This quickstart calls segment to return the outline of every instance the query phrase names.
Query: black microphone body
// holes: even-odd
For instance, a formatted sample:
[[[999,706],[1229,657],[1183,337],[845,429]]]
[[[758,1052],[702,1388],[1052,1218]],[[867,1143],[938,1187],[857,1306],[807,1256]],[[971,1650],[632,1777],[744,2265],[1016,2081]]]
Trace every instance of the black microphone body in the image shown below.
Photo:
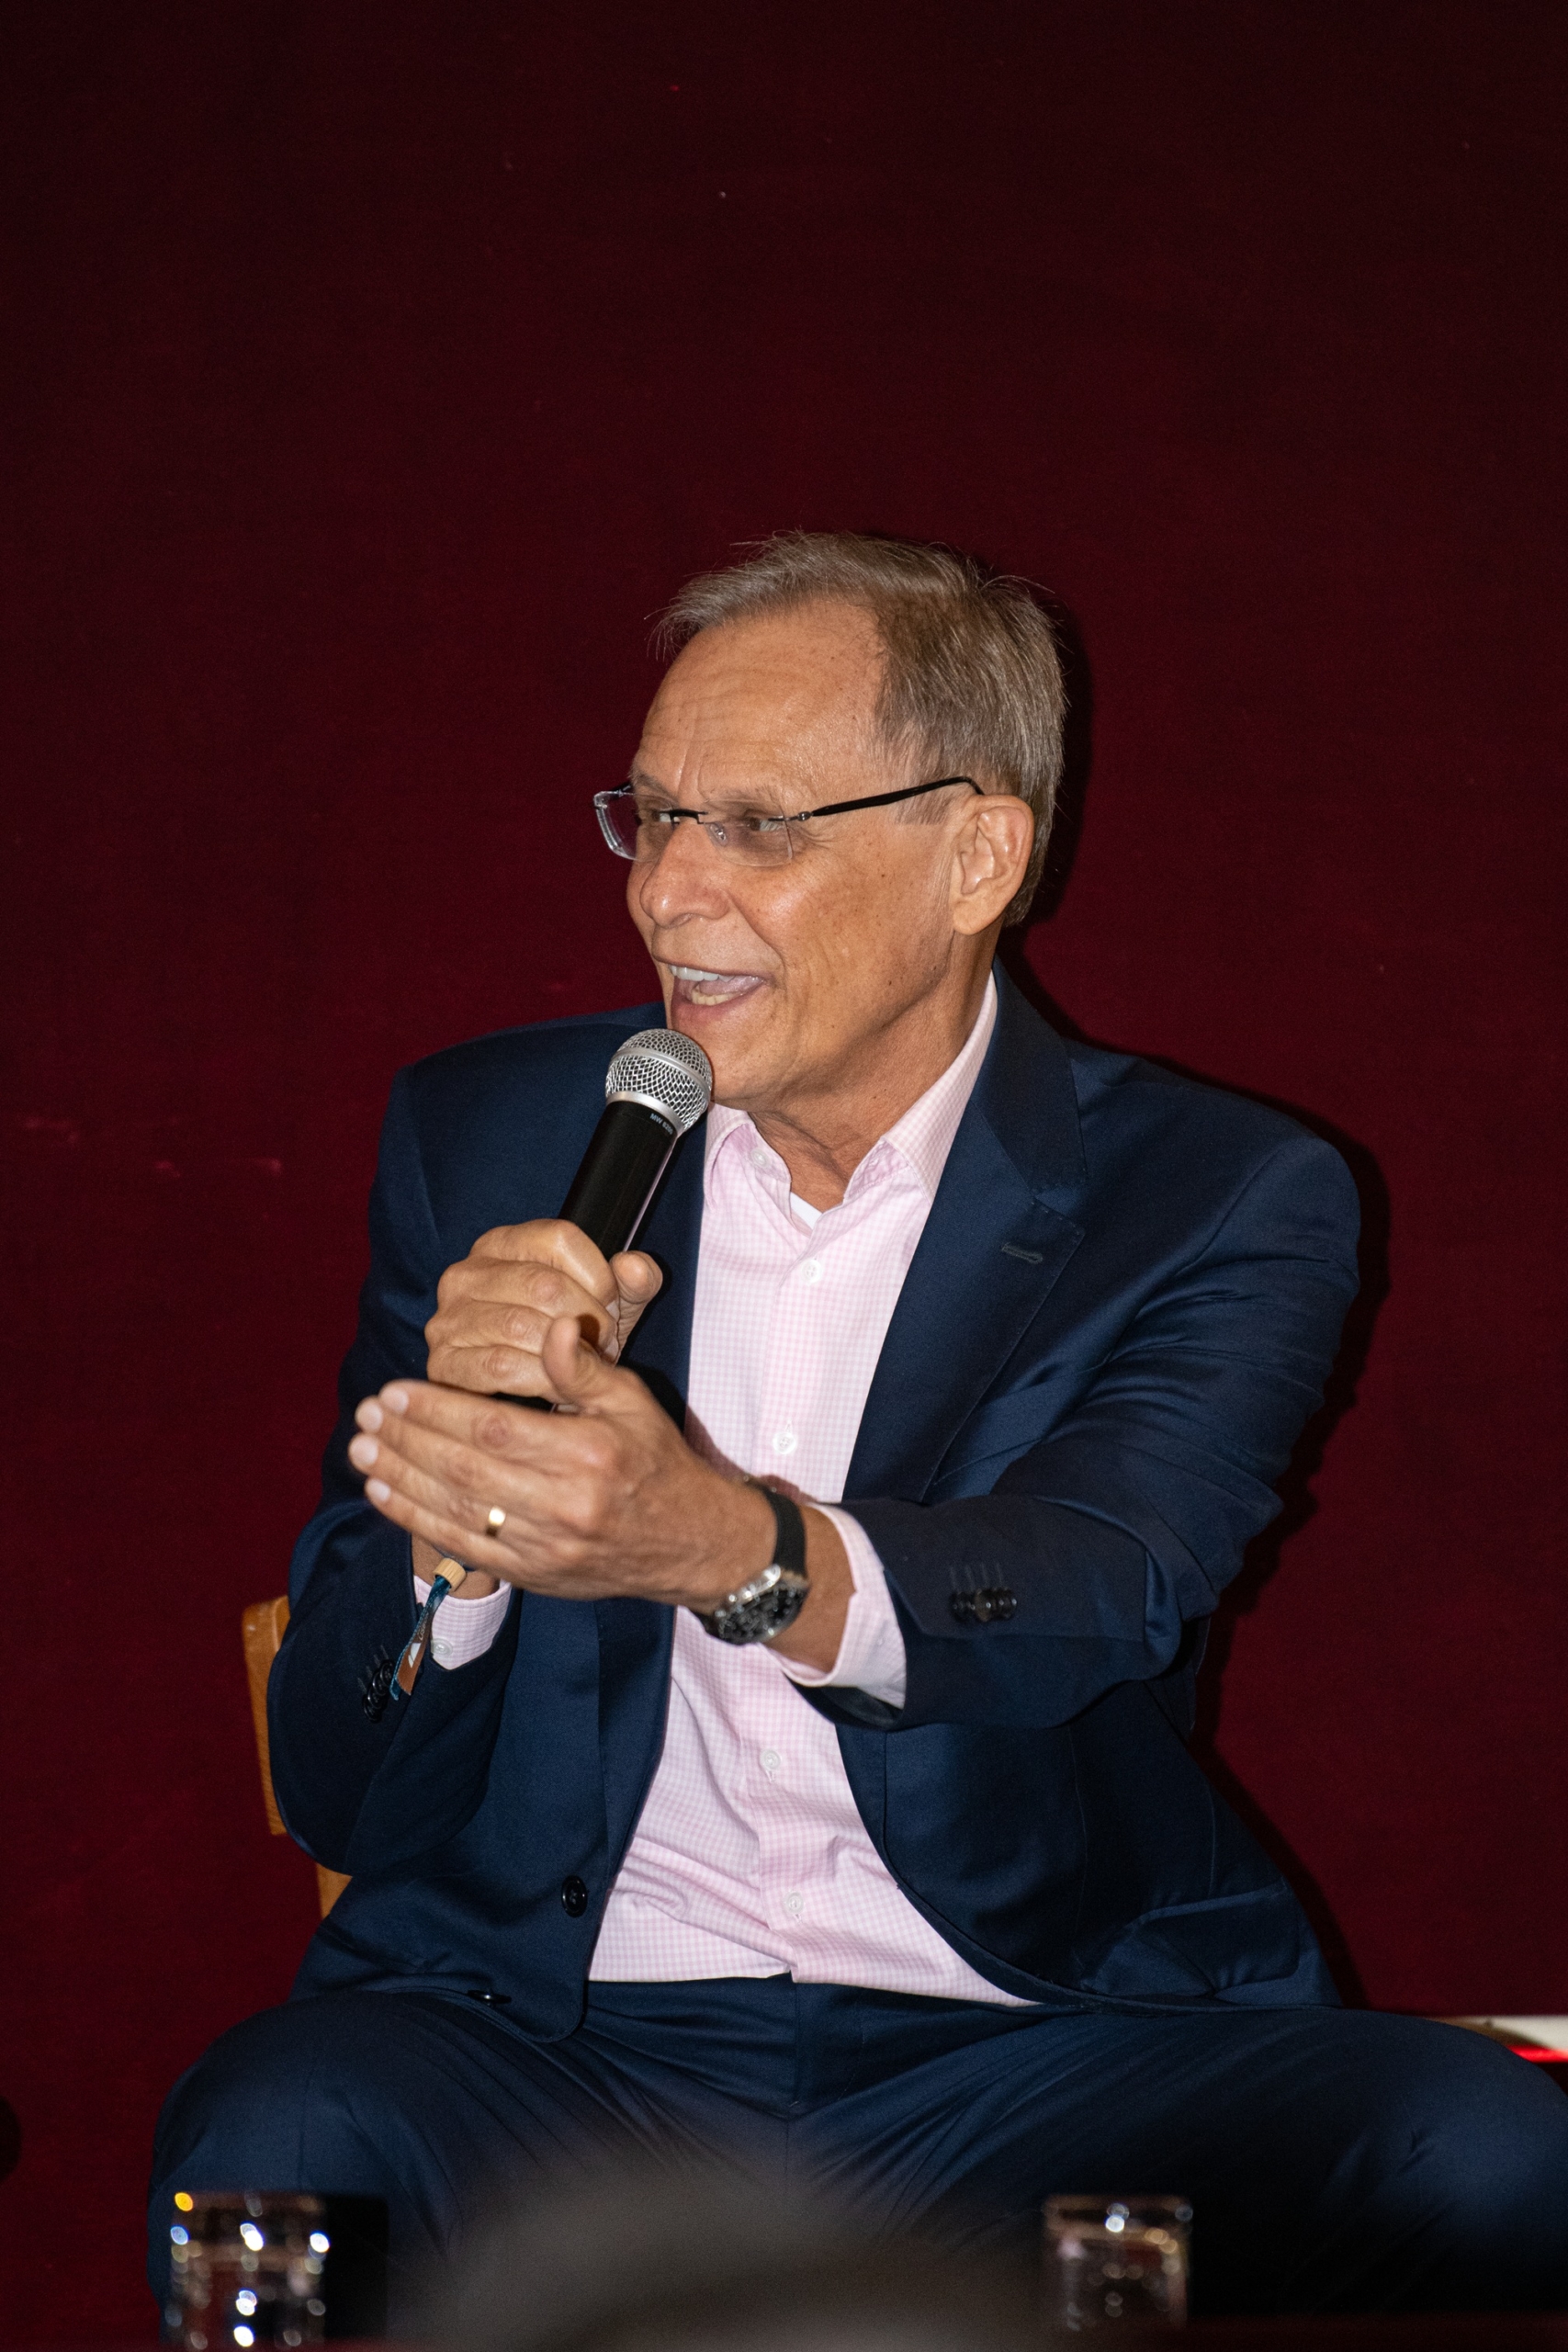
[[[622,1099],[607,1102],[560,1209],[561,1219],[578,1226],[607,1258],[631,1247],[681,1134],[669,1117],[642,1102]]]
[[[626,1041],[612,1059],[606,1080],[607,1102],[560,1208],[560,1218],[578,1226],[607,1258],[632,1247],[678,1143],[706,1112],[712,1091],[712,1070],[701,1048],[677,1032],[642,1031]],[[502,1391],[501,1400],[554,1411],[544,1399],[514,1397]]]

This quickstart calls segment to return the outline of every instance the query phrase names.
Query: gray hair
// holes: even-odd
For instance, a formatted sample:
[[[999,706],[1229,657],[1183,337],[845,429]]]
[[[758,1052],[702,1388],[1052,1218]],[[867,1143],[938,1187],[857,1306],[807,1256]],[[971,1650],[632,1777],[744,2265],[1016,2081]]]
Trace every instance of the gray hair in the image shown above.
[[[1024,584],[945,546],[872,534],[795,530],[757,542],[741,563],[693,579],[660,616],[657,642],[671,653],[705,629],[827,600],[852,604],[869,613],[877,631],[885,664],[875,721],[880,741],[892,756],[918,755],[935,773],[970,773],[984,790],[1016,794],[1034,814],[1034,837],[1025,878],[1004,920],[1014,924],[1026,917],[1043,870],[1062,771],[1066,700],[1061,662],[1051,621]],[[933,814],[927,802],[907,805],[912,821]]]

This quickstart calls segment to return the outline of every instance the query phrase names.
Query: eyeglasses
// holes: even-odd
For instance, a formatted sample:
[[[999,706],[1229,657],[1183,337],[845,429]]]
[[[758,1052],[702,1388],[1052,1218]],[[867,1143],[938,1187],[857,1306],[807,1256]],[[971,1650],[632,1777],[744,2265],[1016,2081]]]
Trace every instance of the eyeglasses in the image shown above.
[[[632,782],[593,795],[593,804],[604,840],[618,856],[642,864],[657,861],[682,821],[699,825],[715,849],[736,863],[754,866],[780,865],[791,858],[801,845],[794,830],[811,820],[897,803],[954,786],[967,786],[977,794],[982,789],[970,776],[952,775],[902,789],[783,815],[742,805],[728,809],[688,809],[671,806],[639,805]]]

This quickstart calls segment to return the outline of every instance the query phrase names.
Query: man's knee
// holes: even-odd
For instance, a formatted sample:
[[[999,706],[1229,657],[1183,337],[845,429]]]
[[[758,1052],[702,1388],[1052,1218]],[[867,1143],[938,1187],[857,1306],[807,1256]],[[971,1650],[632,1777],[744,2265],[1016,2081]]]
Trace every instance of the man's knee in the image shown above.
[[[1568,2172],[1568,2104],[1558,2088],[1498,2044],[1466,2030],[1409,2021],[1399,2072],[1395,2146],[1385,2149],[1386,2167],[1379,2196],[1382,2224],[1393,2243],[1409,2249],[1409,2300],[1432,2308],[1539,2308],[1568,2303],[1568,2219],[1560,2190]]]
[[[157,2127],[154,2177],[172,2179],[171,2167],[193,2167],[187,2187],[317,2188],[347,2190],[360,2188],[366,2153],[379,2148],[399,2114],[414,2116],[447,2076],[452,2032],[444,2016],[415,1997],[376,1994],[344,1994],[285,2005],[246,2019],[220,2037],[171,2090]]]
[[[320,2012],[336,2004],[303,2002],[260,2013],[224,2033],[176,2083],[167,2098],[156,2129],[154,2175],[181,2161],[201,2165],[217,2144],[243,2142],[257,2152],[275,2151],[276,2162],[284,2165],[299,2136],[300,2118],[323,2070],[341,2075],[345,2064],[352,2067],[355,2036],[347,2018],[344,2033],[333,2033]],[[191,2187],[230,2187],[235,2182],[227,2177],[220,2180],[192,2179]],[[281,2176],[251,2185],[275,2187],[292,2185]]]
[[[1427,2089],[1419,2124],[1435,2137],[1442,2132],[1438,2164],[1455,2202],[1476,2211],[1491,2206],[1517,2211],[1523,2203],[1550,2193],[1556,2202],[1568,2158],[1568,2105],[1556,2086],[1497,2043],[1468,2031],[1438,2029],[1458,2047],[1446,2051]]]
[[[452,2027],[437,2007],[412,1996],[347,1994],[286,2005],[247,2019],[220,2037],[175,2085],[165,2103],[155,2135],[150,2209],[150,2278],[160,2298],[165,2291],[174,2193],[180,2189],[307,2190],[333,2196],[392,2197],[400,2166],[407,2170],[410,2137],[434,2105],[451,2057]]]

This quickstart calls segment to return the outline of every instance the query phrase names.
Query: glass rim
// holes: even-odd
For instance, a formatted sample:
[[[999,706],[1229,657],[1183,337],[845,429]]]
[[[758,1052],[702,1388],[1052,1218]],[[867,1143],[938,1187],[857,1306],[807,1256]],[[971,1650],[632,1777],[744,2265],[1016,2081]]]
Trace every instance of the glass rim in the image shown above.
[[[707,830],[748,812],[761,815],[766,831],[758,837],[770,838],[781,833],[787,844],[790,828],[820,818],[891,805],[964,784],[983,797],[983,788],[967,775],[951,775],[907,787],[795,811],[748,810],[742,802],[728,809],[718,808],[689,809],[673,803],[656,813],[670,821],[669,831],[671,839],[682,820]],[[617,835],[617,812],[634,808],[635,780],[628,778],[618,785],[594,793],[592,802],[603,837],[615,854],[636,861],[636,833],[630,845]]]

